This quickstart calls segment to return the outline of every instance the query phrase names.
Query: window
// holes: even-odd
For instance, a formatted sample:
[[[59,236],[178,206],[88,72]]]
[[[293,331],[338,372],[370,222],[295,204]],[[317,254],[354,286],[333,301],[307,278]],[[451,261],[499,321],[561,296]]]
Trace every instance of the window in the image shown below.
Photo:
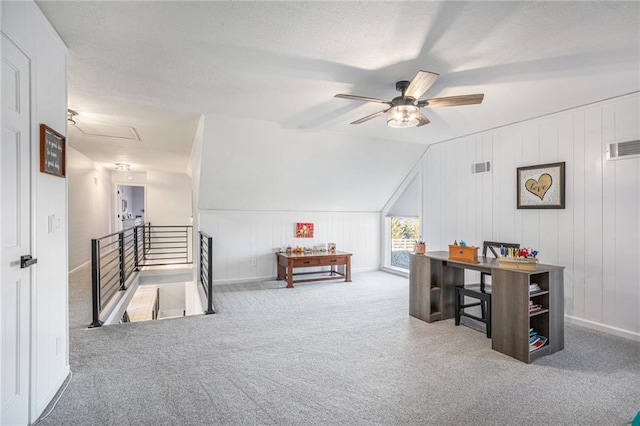
[[[409,253],[415,251],[415,244],[420,238],[420,231],[419,218],[411,217],[399,217],[393,216],[391,219],[391,243],[390,266],[407,270],[409,269]]]

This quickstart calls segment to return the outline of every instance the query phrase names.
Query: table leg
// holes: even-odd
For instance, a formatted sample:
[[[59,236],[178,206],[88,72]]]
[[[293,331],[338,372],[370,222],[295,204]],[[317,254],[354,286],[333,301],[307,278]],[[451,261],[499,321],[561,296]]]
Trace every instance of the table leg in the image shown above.
[[[293,288],[293,260],[289,258],[288,262],[287,275],[287,288]]]
[[[346,266],[346,277],[345,282],[351,282],[351,257],[349,256],[347,257]]]
[[[286,276],[286,268],[282,265],[279,263],[278,262],[277,269],[277,280],[284,280]]]

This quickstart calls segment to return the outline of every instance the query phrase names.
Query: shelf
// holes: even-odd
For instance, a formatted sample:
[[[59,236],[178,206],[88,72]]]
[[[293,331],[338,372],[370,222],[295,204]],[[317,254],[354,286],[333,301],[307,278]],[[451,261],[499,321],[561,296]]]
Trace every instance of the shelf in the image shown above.
[[[442,313],[438,311],[432,311],[430,315],[430,317],[431,321],[435,321],[442,320]]]
[[[538,291],[533,293],[530,293],[529,297],[534,297],[546,294],[550,293],[548,292],[550,291],[543,290],[542,291]]]
[[[437,286],[432,286],[431,289],[431,291],[437,291],[441,290],[441,287]]]
[[[548,355],[550,351],[550,345],[548,341],[544,344],[544,345],[531,351],[529,351],[529,356],[531,360],[532,361],[542,356]]]
[[[532,317],[549,312],[549,309],[545,308],[541,310],[533,313],[530,313],[529,316]]]

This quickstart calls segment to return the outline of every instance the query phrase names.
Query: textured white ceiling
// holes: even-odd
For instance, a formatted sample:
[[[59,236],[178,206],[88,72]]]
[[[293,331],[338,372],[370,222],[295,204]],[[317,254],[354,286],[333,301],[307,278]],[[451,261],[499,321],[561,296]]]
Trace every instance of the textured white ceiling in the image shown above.
[[[70,144],[90,157],[104,163],[127,161],[141,168],[184,172],[199,114],[208,113],[277,123],[282,130],[342,132],[355,137],[428,144],[640,90],[640,2],[158,2],[42,1],[37,3],[69,47],[69,107],[81,113],[76,119],[135,127],[143,142],[128,143],[89,139],[71,131]],[[354,120],[382,109],[380,105],[332,98],[338,92],[390,99],[396,95],[395,81],[410,80],[420,68],[442,75],[424,98],[484,92],[486,100],[480,105],[423,110],[432,123],[421,128],[389,129],[382,117],[359,125],[348,125]]]

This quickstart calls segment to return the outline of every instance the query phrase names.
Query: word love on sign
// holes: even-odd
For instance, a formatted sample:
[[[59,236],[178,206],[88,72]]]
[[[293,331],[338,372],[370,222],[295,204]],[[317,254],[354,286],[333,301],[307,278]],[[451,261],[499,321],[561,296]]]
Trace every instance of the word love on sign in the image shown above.
[[[552,185],[553,181],[551,174],[545,173],[540,176],[538,180],[532,179],[528,179],[525,183],[525,188],[531,193],[543,200],[545,195]]]
[[[565,162],[559,163],[555,163],[521,167],[517,167],[517,209],[565,209]]]

